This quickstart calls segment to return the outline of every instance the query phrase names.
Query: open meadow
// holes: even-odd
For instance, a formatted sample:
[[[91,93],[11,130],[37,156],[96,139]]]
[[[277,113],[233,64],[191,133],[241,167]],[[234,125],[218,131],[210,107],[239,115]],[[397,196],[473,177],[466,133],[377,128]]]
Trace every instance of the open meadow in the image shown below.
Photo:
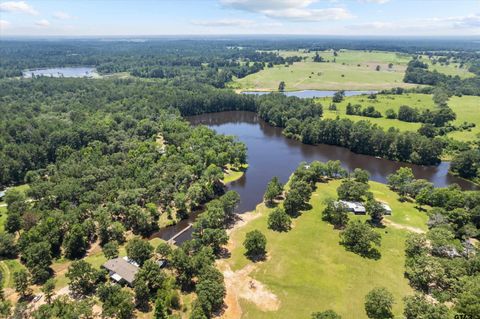
[[[323,105],[324,113],[324,118],[336,118],[337,116],[343,118],[348,118],[354,121],[367,120],[380,126],[385,129],[394,127],[402,131],[417,131],[420,127],[422,123],[416,123],[400,121],[396,119],[387,119],[385,115],[386,109],[392,109],[397,113],[400,106],[405,105],[420,109],[433,109],[436,107],[432,99],[432,95],[426,94],[409,93],[400,95],[378,94],[376,99],[369,99],[367,95],[345,97],[343,101],[336,104],[337,111],[328,110],[328,106],[332,103],[332,98],[320,98],[316,100]],[[449,99],[448,104],[452,109],[456,113],[457,117],[453,124],[458,126],[465,122],[477,124],[476,126],[468,130],[449,132],[447,136],[460,141],[475,141],[480,131],[480,114],[479,110],[480,102],[480,97],[474,96],[464,96],[460,97],[454,96]],[[346,107],[348,103],[362,105],[362,108],[373,106],[382,114],[383,118],[373,118],[346,114]]]
[[[280,51],[279,54],[286,57],[296,55],[304,57],[304,61],[296,62],[289,66],[278,65],[247,76],[241,79],[236,79],[231,85],[234,89],[268,91],[277,90],[280,80],[285,82],[287,91],[312,89],[325,90],[378,90],[396,87],[411,87],[416,86],[402,82],[406,66],[411,57],[407,55],[387,52],[340,50],[335,57],[333,51],[323,51],[318,53],[326,62],[312,62],[315,52],[305,53],[301,51]],[[375,70],[379,65],[379,71]]]
[[[376,199],[388,202],[392,208],[394,214],[386,218],[386,227],[376,229],[382,236],[381,256],[380,260],[366,259],[346,250],[339,243],[339,231],[321,219],[325,198],[336,198],[336,188],[340,185],[340,181],[333,181],[326,184],[319,184],[310,201],[312,208],[293,220],[292,229],[286,233],[280,233],[267,229],[267,218],[270,210],[261,203],[252,217],[244,217],[250,221],[234,230],[230,239],[231,257],[226,261],[234,273],[240,274],[248,268],[250,278],[266,289],[265,295],[276,301],[276,307],[265,307],[261,301],[239,295],[239,304],[244,318],[308,318],[312,312],[332,309],[345,318],[366,318],[363,304],[365,295],[374,287],[381,286],[390,290],[395,297],[394,314],[400,316],[403,307],[402,298],[413,293],[404,276],[404,243],[409,231],[421,232],[426,231],[427,215],[416,209],[412,203],[398,201],[398,196],[383,184],[370,182],[371,189]],[[267,261],[255,263],[252,269],[251,263],[244,255],[245,251],[242,244],[246,233],[257,228],[267,236]],[[350,215],[352,219],[365,220],[369,217]],[[242,291],[242,286],[237,286],[238,291]]]

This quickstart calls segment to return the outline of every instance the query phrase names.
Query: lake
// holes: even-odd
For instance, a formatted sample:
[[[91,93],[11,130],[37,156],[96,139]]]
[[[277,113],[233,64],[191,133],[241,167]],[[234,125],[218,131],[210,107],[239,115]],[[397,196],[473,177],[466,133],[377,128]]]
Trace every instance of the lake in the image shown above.
[[[32,74],[35,76],[58,77],[67,77],[71,78],[86,77],[97,77],[99,76],[94,67],[61,67],[57,68],[48,68],[31,70],[27,70],[23,71],[23,78],[32,78]]]
[[[253,210],[262,199],[268,181],[274,176],[278,176],[282,182],[286,182],[299,163],[317,160],[324,162],[331,160],[340,160],[343,167],[350,171],[356,168],[366,169],[371,175],[371,180],[383,183],[387,181],[387,176],[403,166],[411,167],[416,178],[420,178],[428,180],[438,187],[443,187],[455,183],[459,184],[463,189],[479,189],[476,185],[448,173],[450,163],[444,161],[438,166],[422,166],[381,159],[366,155],[356,154],[345,148],[329,145],[307,145],[295,140],[287,138],[282,135],[282,129],[270,125],[261,119],[256,113],[239,111],[212,113],[189,117],[190,123],[194,125],[204,124],[213,129],[218,133],[237,136],[241,142],[246,143],[249,167],[242,178],[228,185],[228,189],[237,191],[240,195],[241,201],[238,211],[243,212]]]
[[[448,173],[450,164],[444,161],[438,166],[423,166],[386,160],[366,155],[356,154],[345,148],[329,145],[307,145],[293,139],[289,139],[282,135],[282,129],[269,125],[254,112],[232,111],[228,112],[211,113],[194,116],[187,118],[192,125],[205,125],[213,129],[218,133],[237,136],[240,141],[246,144],[249,166],[242,178],[227,185],[227,190],[233,190],[239,193],[241,200],[236,212],[241,213],[253,210],[263,199],[263,195],[267,184],[273,176],[278,176],[281,182],[285,183],[301,162],[340,160],[343,167],[350,171],[356,168],[366,169],[371,175],[371,180],[383,183],[387,182],[387,176],[403,166],[411,167],[416,178],[420,178],[428,180],[438,187],[443,187],[457,182],[463,189],[472,190],[480,188],[476,185]],[[168,240],[195,220],[198,211],[176,225],[164,228],[152,236]],[[191,229],[181,235],[177,240],[179,244],[191,237]]]
[[[300,91],[291,91],[281,92],[287,96],[295,96],[301,98],[315,98],[328,97],[332,97],[337,91],[314,90],[304,90]],[[377,93],[377,91],[344,91],[346,96],[354,96],[358,95],[367,94]],[[245,91],[241,94],[249,94],[260,95],[269,94],[273,92],[257,91]]]

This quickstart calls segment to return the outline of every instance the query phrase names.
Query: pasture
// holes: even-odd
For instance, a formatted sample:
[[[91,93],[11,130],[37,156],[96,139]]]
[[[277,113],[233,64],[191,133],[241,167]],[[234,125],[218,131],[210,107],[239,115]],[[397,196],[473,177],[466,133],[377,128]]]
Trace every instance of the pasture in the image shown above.
[[[413,293],[404,276],[404,241],[411,230],[419,232],[426,230],[427,215],[416,209],[412,203],[402,203],[398,201],[398,196],[383,184],[370,182],[371,190],[377,199],[388,202],[393,210],[393,216],[387,217],[386,228],[376,228],[382,237],[382,244],[379,250],[382,257],[378,260],[367,259],[347,251],[339,243],[339,230],[335,230],[332,225],[322,221],[322,214],[325,198],[336,198],[336,188],[340,185],[340,181],[334,181],[327,184],[319,184],[311,199],[312,208],[293,220],[292,229],[286,233],[280,233],[267,229],[267,217],[270,210],[262,204],[257,207],[258,218],[253,219],[245,225],[234,230],[231,236],[231,256],[227,261],[233,271],[240,271],[252,263],[244,256],[243,242],[247,232],[256,229],[261,231],[267,236],[267,260],[255,264],[250,276],[261,283],[279,299],[279,308],[275,311],[262,311],[252,302],[240,297],[239,303],[244,318],[308,318],[312,312],[332,309],[345,318],[366,318],[364,307],[364,297],[373,288],[379,286],[386,287],[394,294],[395,300],[394,312],[396,316],[401,316],[403,309],[402,297]],[[350,215],[351,219],[365,220],[369,217]]]
[[[304,61],[294,63],[290,66],[280,65],[265,69],[241,79],[237,79],[231,84],[232,88],[244,90],[271,91],[276,91],[281,80],[286,83],[286,90],[290,91],[311,89],[324,90],[378,90],[396,87],[412,87],[416,85],[403,83],[404,71],[411,56],[388,52],[340,50],[335,57],[333,51],[322,51],[318,53],[328,62],[317,63],[312,61],[316,52],[306,53],[302,51],[280,51],[279,54],[286,57],[296,55],[304,57]],[[375,70],[379,66],[379,71]]]

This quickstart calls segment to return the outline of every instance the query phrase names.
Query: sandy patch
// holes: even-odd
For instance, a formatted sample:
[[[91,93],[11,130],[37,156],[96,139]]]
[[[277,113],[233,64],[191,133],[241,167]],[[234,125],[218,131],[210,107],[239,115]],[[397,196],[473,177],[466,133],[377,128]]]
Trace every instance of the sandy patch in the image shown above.
[[[239,303],[240,298],[253,303],[262,311],[274,311],[278,310],[280,306],[280,302],[277,296],[271,292],[260,282],[250,277],[250,273],[256,269],[255,264],[250,264],[238,271],[232,271],[229,265],[224,261],[219,261],[217,264],[218,268],[223,272],[227,292],[225,299],[226,308],[219,318],[232,319],[242,318],[242,310]]]
[[[406,226],[404,225],[398,224],[387,219],[383,219],[383,224],[386,225],[390,226],[394,228],[406,230],[419,234],[423,234],[426,232],[422,229],[410,226]]]

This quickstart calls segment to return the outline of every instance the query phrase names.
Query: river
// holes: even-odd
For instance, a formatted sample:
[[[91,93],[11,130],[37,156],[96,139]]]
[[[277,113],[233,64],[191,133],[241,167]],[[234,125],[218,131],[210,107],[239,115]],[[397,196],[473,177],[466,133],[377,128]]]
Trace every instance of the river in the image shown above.
[[[233,190],[239,193],[241,200],[237,212],[241,213],[252,210],[261,202],[267,184],[273,176],[278,176],[281,182],[285,183],[296,168],[302,162],[340,160],[343,167],[350,171],[356,168],[366,169],[371,174],[371,180],[383,183],[387,181],[387,176],[403,166],[411,167],[416,178],[420,178],[428,180],[438,187],[443,187],[455,183],[467,190],[480,189],[476,185],[448,173],[450,163],[444,161],[438,166],[422,166],[392,161],[354,153],[345,148],[329,145],[307,145],[282,135],[282,129],[269,125],[254,112],[232,111],[230,112],[210,113],[189,117],[188,119],[192,125],[205,125],[213,129],[218,133],[237,136],[240,141],[246,144],[249,166],[242,178],[227,185],[228,190]],[[197,212],[187,219],[182,221],[179,224],[165,228],[154,236],[168,239],[194,221]],[[176,242],[180,243],[189,238],[191,231],[187,231]]]

